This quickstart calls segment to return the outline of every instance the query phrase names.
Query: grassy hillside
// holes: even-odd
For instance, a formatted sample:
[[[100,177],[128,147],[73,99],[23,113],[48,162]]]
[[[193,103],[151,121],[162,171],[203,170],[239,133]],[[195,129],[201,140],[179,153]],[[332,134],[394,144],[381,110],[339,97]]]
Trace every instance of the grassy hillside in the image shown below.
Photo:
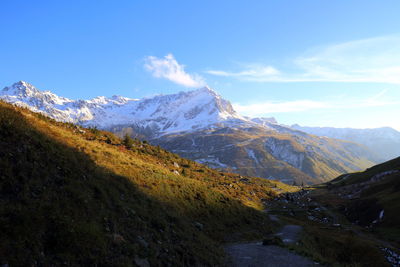
[[[263,202],[281,192],[297,190],[282,183],[215,171],[166,151],[139,141],[125,142],[110,133],[92,129],[84,129],[71,124],[60,123],[38,114],[0,102],[0,230],[1,234],[0,251],[0,263],[12,266],[43,265],[59,265],[146,266],[149,262],[152,266],[205,265],[220,265],[223,259],[223,253],[219,246],[220,242],[255,238],[270,231],[273,226],[261,211]]]
[[[400,245],[400,217],[399,213],[400,209],[400,157],[375,166],[368,169],[363,172],[354,173],[341,176],[334,180],[328,185],[331,191],[340,194],[350,201],[343,202],[343,209],[347,216],[353,221],[361,225],[369,227],[373,230],[378,232],[384,238],[395,241]],[[379,218],[382,211],[382,218]]]
[[[377,165],[362,172],[343,175],[330,182],[312,187],[307,187],[300,193],[289,194],[272,203],[269,208],[271,213],[280,215],[280,219],[289,223],[303,226],[303,233],[299,242],[291,247],[299,253],[306,255],[327,266],[399,266],[400,244],[400,157],[382,164]]]

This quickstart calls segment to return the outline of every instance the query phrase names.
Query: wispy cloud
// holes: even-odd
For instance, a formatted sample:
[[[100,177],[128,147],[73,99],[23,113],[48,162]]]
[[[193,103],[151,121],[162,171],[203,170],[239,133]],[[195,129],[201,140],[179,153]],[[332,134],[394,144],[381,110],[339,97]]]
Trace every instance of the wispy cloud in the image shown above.
[[[196,74],[190,74],[185,71],[185,66],[178,63],[172,54],[168,54],[163,58],[158,58],[154,56],[149,56],[145,58],[145,64],[144,66],[147,71],[151,72],[154,77],[159,78],[163,78],[171,81],[177,84],[187,87],[200,87],[206,84],[205,83],[204,79],[200,76]]]
[[[373,38],[358,40],[316,48],[308,51],[292,60],[292,66],[289,66],[295,71],[284,71],[272,66],[264,64],[251,65],[246,67],[242,70],[236,72],[219,70],[208,70],[206,73],[219,76],[232,77],[248,81],[263,82],[362,82],[385,83],[400,84],[400,35],[391,35]]]
[[[392,106],[396,106],[400,105],[400,100],[388,100],[383,98],[387,91],[388,90],[384,90],[371,97],[357,100],[351,99],[340,101],[323,101],[307,100],[285,101],[275,102],[269,101],[254,103],[246,105],[240,104],[233,104],[235,110],[244,115],[251,116],[251,117],[264,116],[273,113],[301,112],[313,110],[320,110],[324,109],[339,110],[354,109],[374,107]]]
[[[206,73],[219,76],[232,77],[239,77],[252,78],[250,77],[257,78],[261,78],[271,76],[276,76],[280,74],[278,70],[271,66],[256,65],[254,66],[250,66],[248,67],[244,70],[237,72],[229,72],[225,71],[213,70],[206,71]]]

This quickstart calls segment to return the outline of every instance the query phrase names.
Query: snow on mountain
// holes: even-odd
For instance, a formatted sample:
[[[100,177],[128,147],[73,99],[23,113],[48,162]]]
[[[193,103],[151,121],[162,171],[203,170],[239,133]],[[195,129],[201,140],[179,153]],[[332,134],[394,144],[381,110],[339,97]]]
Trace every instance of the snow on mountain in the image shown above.
[[[366,149],[358,144],[309,135],[303,131],[280,124],[273,118],[250,118],[239,115],[233,108],[230,102],[224,99],[208,86],[196,90],[167,95],[162,95],[141,99],[133,99],[120,96],[105,97],[101,96],[88,100],[73,100],[58,96],[48,91],[40,91],[28,83],[21,81],[0,91],[0,99],[26,107],[36,112],[41,112],[59,121],[76,123],[86,126],[94,126],[121,134],[126,133],[148,139],[153,144],[157,144],[182,156],[216,167],[236,171],[242,174],[263,177],[274,177],[281,180],[309,183],[321,182],[333,178],[342,173],[361,169],[372,164],[373,158]]]
[[[9,87],[5,87],[0,93],[0,98],[6,101],[27,107],[34,111],[44,113],[53,118],[60,121],[78,123],[87,126],[95,126],[106,129],[116,126],[125,125],[135,125],[135,127],[149,128],[153,132],[159,135],[177,132],[188,131],[210,127],[217,124],[231,125],[252,122],[236,113],[230,102],[221,98],[215,91],[207,86],[197,90],[168,95],[159,95],[154,97],[141,99],[133,99],[117,96],[109,98],[101,96],[90,100],[76,100],[60,97],[48,91],[40,91],[30,84],[21,80]]]
[[[32,105],[40,109],[45,108],[51,106],[64,105],[73,101],[67,98],[59,97],[49,91],[42,91],[42,92],[37,89],[32,85],[23,81],[21,81],[16,83],[9,87],[5,87],[0,93],[0,96],[7,101],[15,103],[18,102],[25,103],[29,105]]]

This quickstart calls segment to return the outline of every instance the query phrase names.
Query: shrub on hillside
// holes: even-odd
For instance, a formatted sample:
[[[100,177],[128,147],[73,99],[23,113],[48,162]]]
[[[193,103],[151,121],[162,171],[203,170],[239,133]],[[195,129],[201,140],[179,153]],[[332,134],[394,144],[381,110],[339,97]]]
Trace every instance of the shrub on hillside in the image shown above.
[[[132,148],[134,144],[134,141],[127,133],[124,137],[123,141],[123,145],[128,149]]]

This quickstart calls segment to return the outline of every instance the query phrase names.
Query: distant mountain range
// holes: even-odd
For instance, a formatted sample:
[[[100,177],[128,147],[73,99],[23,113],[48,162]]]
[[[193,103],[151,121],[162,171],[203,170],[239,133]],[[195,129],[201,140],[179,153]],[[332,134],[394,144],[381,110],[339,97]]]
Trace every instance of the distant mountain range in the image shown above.
[[[189,158],[216,168],[233,171],[241,174],[281,180],[287,183],[300,183],[311,184],[329,180],[343,173],[360,170],[386,159],[376,148],[365,143],[359,144],[352,139],[342,140],[309,134],[295,126],[291,127],[279,124],[274,118],[250,118],[242,116],[235,111],[230,102],[224,99],[208,86],[197,90],[168,95],[159,95],[151,98],[133,99],[117,96],[109,98],[97,97],[91,100],[73,100],[58,96],[48,91],[40,91],[28,83],[21,81],[3,89],[0,93],[0,98],[8,102],[27,107],[34,111],[41,112],[59,121],[75,123],[85,126],[91,126],[113,131],[121,135],[127,134],[148,140],[153,144],[159,145],[182,156]],[[395,135],[393,139],[387,138],[393,144],[399,141]],[[397,134],[395,130],[387,128]]]
[[[324,127],[303,127],[296,124],[291,126],[291,128],[305,132],[311,134],[333,138],[347,140],[355,142],[366,146],[372,150],[380,157],[382,161],[389,160],[394,158],[400,156],[400,133],[392,128],[388,127],[365,129],[342,128]]]

